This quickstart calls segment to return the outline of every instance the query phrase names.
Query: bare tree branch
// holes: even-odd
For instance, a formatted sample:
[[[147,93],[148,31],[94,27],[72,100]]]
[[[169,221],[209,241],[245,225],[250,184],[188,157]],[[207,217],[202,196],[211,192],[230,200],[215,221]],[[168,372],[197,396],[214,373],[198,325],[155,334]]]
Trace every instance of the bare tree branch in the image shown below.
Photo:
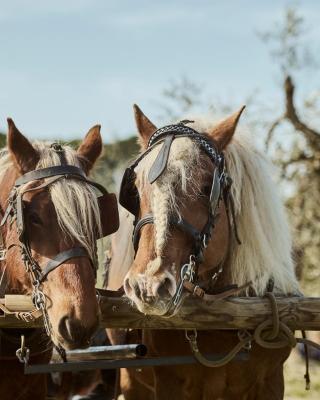
[[[281,164],[284,169],[290,165],[295,164],[302,162],[311,162],[315,160],[315,157],[311,156],[308,156],[308,155],[304,153],[300,153],[299,155],[294,158],[291,158],[285,161],[284,159],[281,163]]]
[[[276,119],[272,124],[269,129],[267,133],[267,136],[265,142],[265,149],[268,150],[270,143],[273,137],[274,132],[275,130],[285,118],[287,116],[283,115],[282,116]]]
[[[310,143],[311,147],[317,150],[320,150],[320,133],[311,128],[301,121],[297,114],[296,109],[294,103],[294,92],[295,88],[292,81],[291,77],[287,75],[284,86],[286,99],[286,108],[285,117],[291,122],[295,129],[303,133],[306,139]]]

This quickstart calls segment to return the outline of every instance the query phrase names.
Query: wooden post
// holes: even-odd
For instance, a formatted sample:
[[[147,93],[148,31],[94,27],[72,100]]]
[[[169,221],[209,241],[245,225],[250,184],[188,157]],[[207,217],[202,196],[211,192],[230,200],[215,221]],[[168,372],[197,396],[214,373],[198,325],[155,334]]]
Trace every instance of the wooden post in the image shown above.
[[[271,308],[268,300],[264,298],[253,297],[231,298],[208,303],[201,300],[189,297],[184,302],[178,315],[171,318],[144,315],[129,305],[127,298],[110,298],[101,296],[100,300],[101,318],[100,326],[106,328],[133,328],[158,329],[253,329],[260,323],[271,316]],[[277,301],[280,317],[291,329],[320,330],[320,298],[288,297],[278,297]],[[30,297],[11,295],[1,301],[12,311],[19,309],[25,311],[33,309]],[[18,320],[12,316],[0,317],[0,328],[37,327],[42,326],[41,319],[29,324]]]

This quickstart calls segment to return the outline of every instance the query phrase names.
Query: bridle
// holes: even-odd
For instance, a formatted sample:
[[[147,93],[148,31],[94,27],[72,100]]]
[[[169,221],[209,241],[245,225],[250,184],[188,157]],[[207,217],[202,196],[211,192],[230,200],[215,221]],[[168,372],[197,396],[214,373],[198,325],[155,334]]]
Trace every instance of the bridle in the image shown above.
[[[187,234],[193,241],[193,250],[189,257],[189,261],[181,267],[180,274],[180,282],[168,308],[167,314],[171,314],[178,306],[182,297],[183,290],[192,284],[193,291],[198,289],[199,285],[194,284],[198,281],[198,271],[199,265],[203,262],[204,252],[212,236],[221,200],[225,203],[229,226],[232,224],[236,240],[240,243],[235,220],[233,203],[230,191],[232,180],[227,173],[225,159],[223,153],[219,151],[216,144],[210,139],[185,124],[193,122],[194,121],[181,121],[180,123],[163,127],[155,131],[150,138],[148,144],[146,151],[139,156],[126,170],[124,174],[120,190],[119,203],[135,216],[133,236],[133,245],[136,253],[139,243],[140,231],[143,226],[154,223],[154,218],[152,214],[148,214],[139,219],[139,212],[140,208],[138,191],[135,185],[136,174],[135,169],[143,158],[157,145],[163,144],[149,172],[148,178],[150,185],[159,178],[166,168],[170,151],[171,144],[176,138],[185,137],[189,138],[198,145],[203,152],[207,155],[215,167],[213,174],[209,200],[207,221],[201,231],[197,229],[191,224],[183,218],[178,218],[174,216],[169,216],[169,224]],[[214,274],[215,281],[222,272],[222,267],[219,263],[218,269]]]
[[[115,194],[109,193],[102,185],[88,179],[84,171],[80,168],[73,165],[67,165],[64,160],[63,148],[58,144],[52,144],[53,149],[59,153],[61,164],[51,167],[34,170],[19,177],[16,181],[10,193],[7,206],[0,224],[0,228],[4,227],[7,223],[11,226],[15,220],[19,243],[10,243],[7,247],[0,231],[0,261],[5,261],[7,252],[12,248],[16,246],[20,248],[22,260],[30,277],[32,285],[32,299],[36,309],[42,312],[45,328],[48,335],[51,336],[51,327],[46,307],[46,298],[43,292],[42,286],[49,274],[70,259],[77,257],[84,257],[89,258],[96,277],[97,260],[92,258],[84,247],[73,247],[59,253],[44,266],[40,266],[32,255],[30,243],[26,228],[23,197],[26,193],[48,188],[53,184],[63,179],[74,179],[88,184],[96,188],[101,192],[101,196],[97,199],[99,204],[101,224],[101,228],[100,237],[97,229],[97,238],[106,236],[116,231],[119,226],[119,221],[117,203]],[[46,179],[43,183],[35,187],[23,189],[24,185],[30,182],[43,180]]]

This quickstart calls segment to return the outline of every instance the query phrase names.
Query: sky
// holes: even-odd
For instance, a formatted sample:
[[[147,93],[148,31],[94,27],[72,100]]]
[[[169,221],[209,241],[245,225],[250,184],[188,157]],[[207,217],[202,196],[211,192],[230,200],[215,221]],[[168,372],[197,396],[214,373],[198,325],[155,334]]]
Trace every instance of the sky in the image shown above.
[[[279,101],[277,68],[255,32],[269,30],[275,22],[281,20],[286,6],[292,2],[277,0],[225,0],[160,0],[34,0],[30,1],[0,0],[0,130],[6,132],[6,117],[12,117],[21,131],[30,138],[47,139],[70,139],[82,137],[93,124],[101,123],[104,141],[108,143],[132,134],[135,130],[131,104],[137,103],[151,119],[157,121],[162,90],[171,82],[184,76],[201,84],[210,98],[232,99],[232,103],[241,103],[258,88],[264,99]],[[313,41],[318,44],[320,37],[320,2],[316,0],[306,0],[297,4],[299,11],[307,19]],[[309,89],[309,79],[304,79],[303,90]]]

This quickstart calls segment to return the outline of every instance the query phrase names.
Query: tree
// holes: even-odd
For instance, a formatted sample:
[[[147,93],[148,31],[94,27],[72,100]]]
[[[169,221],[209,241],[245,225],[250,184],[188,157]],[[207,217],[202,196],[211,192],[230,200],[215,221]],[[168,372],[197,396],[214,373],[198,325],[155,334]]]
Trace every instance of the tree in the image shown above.
[[[319,119],[320,110],[317,102],[320,93],[316,91],[302,102],[304,106],[298,112],[294,81],[298,81],[299,73],[316,65],[314,57],[303,38],[306,32],[304,20],[294,8],[287,8],[284,21],[270,32],[261,35],[262,39],[271,45],[271,55],[279,65],[283,81],[284,108],[282,114],[270,123],[266,143],[267,149],[274,148],[274,161],[281,167],[281,177],[291,189],[291,195],[288,196],[287,203],[290,219],[293,226],[297,258],[297,268],[301,278],[303,289],[309,294],[320,295],[320,210],[319,205],[320,183],[320,131],[314,128],[308,120],[315,122]],[[281,138],[281,133],[285,124],[289,125],[290,133],[289,143]]]

